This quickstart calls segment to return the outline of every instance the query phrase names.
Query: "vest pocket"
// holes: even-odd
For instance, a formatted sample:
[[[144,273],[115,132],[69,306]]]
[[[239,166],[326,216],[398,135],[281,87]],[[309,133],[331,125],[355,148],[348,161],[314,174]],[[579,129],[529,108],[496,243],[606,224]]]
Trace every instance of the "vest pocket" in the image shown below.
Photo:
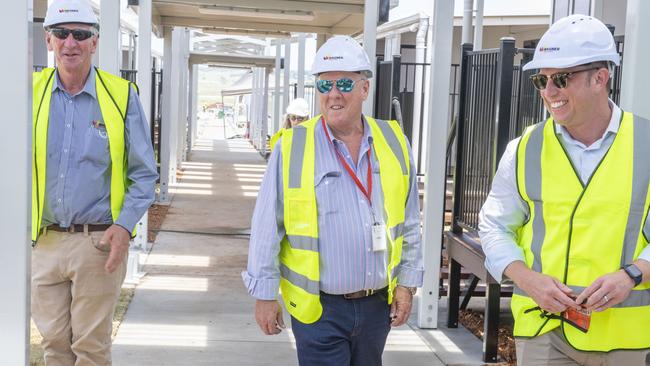
[[[325,172],[321,177],[316,177],[315,188],[318,212],[318,216],[328,215],[337,213],[339,209],[337,202],[340,198],[340,193],[337,193],[341,172],[339,171]]]

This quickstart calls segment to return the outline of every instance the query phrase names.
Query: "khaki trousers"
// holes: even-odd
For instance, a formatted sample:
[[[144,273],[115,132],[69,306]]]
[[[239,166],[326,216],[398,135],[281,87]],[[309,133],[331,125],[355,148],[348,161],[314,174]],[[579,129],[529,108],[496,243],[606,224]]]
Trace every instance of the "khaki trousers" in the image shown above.
[[[126,260],[111,274],[107,274],[104,268],[109,253],[96,248],[104,232],[80,233],[66,233],[50,231],[40,237],[36,246],[32,252],[32,296],[31,307],[32,317],[43,338],[44,357],[47,366],[102,366],[111,365],[111,345],[112,319],[115,307],[126,272]]]
[[[557,365],[610,366],[650,366],[650,349],[644,350],[625,350],[606,352],[585,352],[576,350],[567,343],[561,329],[556,327],[556,329],[543,335],[532,338],[515,338],[516,346],[517,366]]]

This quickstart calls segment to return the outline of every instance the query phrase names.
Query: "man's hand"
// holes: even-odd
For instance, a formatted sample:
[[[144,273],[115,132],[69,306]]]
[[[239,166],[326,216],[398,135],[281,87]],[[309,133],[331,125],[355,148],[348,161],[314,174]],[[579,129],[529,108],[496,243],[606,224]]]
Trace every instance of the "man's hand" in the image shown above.
[[[255,315],[256,320],[263,333],[267,335],[272,335],[279,334],[282,329],[286,328],[283,320],[282,309],[277,300],[256,300]]]
[[[391,326],[396,327],[405,324],[408,319],[409,318],[412,306],[412,297],[411,293],[407,288],[400,286],[396,286],[394,292],[393,299],[390,310]]]
[[[604,275],[598,278],[576,298],[576,303],[581,304],[586,309],[600,312],[624,301],[629,295],[634,286],[634,282],[622,269],[618,271]]]
[[[516,285],[520,288],[537,303],[541,309],[551,313],[558,313],[563,311],[570,307],[577,308],[581,307],[571,298],[575,296],[571,289],[557,279],[541,273],[536,272],[530,269],[521,261],[516,261],[509,264],[504,273],[514,281]]]
[[[125,258],[128,252],[130,237],[130,235],[128,231],[119,225],[113,224],[104,233],[99,244],[100,247],[106,247],[110,245],[110,253],[105,265],[105,269],[108,273],[112,273],[115,271]]]

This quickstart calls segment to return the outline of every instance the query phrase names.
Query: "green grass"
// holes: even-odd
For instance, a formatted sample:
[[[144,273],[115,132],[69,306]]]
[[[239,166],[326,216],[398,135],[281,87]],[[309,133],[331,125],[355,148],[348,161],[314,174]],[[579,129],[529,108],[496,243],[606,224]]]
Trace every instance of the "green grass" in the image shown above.
[[[134,288],[122,288],[115,311],[113,318],[113,328],[112,337],[114,338],[125,315],[134,294]],[[43,350],[40,345],[42,338],[33,321],[31,321],[30,346],[30,366],[44,366],[45,364],[43,358]]]

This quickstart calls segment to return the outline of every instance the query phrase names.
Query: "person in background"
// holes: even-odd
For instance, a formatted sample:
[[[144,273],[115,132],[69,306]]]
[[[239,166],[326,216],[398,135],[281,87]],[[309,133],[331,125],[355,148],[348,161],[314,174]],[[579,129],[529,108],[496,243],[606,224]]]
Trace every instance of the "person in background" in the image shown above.
[[[619,65],[620,59],[612,34],[599,19],[584,15],[571,15],[554,23],[540,40],[533,59],[522,68],[540,70],[530,77],[552,117],[527,129],[522,136],[510,142],[501,160],[488,197],[480,213],[479,234],[486,257],[485,266],[496,280],[505,275],[514,281],[515,287],[511,302],[518,365],[650,365],[650,246],[650,221],[648,217],[650,206],[650,121],[619,108],[608,96],[612,64]]]
[[[157,175],[148,124],[134,84],[92,66],[92,57],[98,45],[99,25],[91,5],[84,0],[56,0],[49,7],[44,20],[45,36],[48,50],[53,52],[57,66],[33,74],[33,104],[32,263],[31,314],[42,338],[46,366],[97,365],[111,365],[112,318],[125,274],[129,244],[137,223],[154,200],[154,188]]]
[[[248,265],[242,276],[249,293],[256,298],[255,318],[262,331],[268,335],[278,334],[284,326],[282,308],[277,299],[280,288],[286,309],[290,313],[300,366],[381,366],[384,346],[390,329],[405,323],[409,317],[416,288],[422,284],[423,275],[418,194],[415,168],[407,140],[396,121],[381,121],[362,114],[362,103],[368,96],[372,68],[367,54],[355,40],[344,35],[329,39],[317,52],[312,67],[322,114],[285,131],[272,154],[259,193],[252,221]]]
[[[294,98],[289,104],[286,109],[286,111],[282,128],[271,137],[269,148],[272,151],[285,130],[293,127],[309,119],[310,109],[308,102],[302,98]]]

